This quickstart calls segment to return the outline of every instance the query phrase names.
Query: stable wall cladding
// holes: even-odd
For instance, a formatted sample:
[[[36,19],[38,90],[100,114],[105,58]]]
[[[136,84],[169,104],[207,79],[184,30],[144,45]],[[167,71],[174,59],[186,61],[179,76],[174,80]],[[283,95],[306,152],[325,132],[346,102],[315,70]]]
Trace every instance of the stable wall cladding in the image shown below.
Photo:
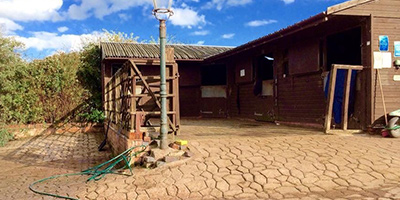
[[[400,59],[400,57],[394,57],[394,41],[400,41],[400,35],[397,33],[400,29],[400,18],[374,17],[373,20],[373,40],[373,51],[379,51],[379,44],[378,39],[379,35],[387,35],[389,38],[389,50],[392,54],[392,60]],[[389,69],[380,69],[380,73],[387,112],[391,112],[400,108],[400,81],[394,81],[394,75],[400,75],[400,71],[393,67]],[[380,92],[380,89],[377,78],[376,69],[373,78],[374,92],[375,102],[374,106],[375,114],[374,116],[375,120],[380,118],[384,115],[383,108],[383,104]]]

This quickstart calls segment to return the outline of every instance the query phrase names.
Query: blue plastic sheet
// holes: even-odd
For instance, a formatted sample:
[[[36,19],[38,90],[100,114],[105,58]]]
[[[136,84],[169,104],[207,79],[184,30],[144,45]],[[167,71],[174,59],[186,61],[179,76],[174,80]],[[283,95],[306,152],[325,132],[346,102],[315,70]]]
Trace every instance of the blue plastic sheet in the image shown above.
[[[333,112],[334,122],[339,125],[342,121],[342,106],[344,94],[346,77],[347,77],[347,70],[342,69],[338,69],[337,72],[336,84],[334,96],[333,108]],[[350,85],[349,106],[348,115],[350,116],[354,111],[355,84],[357,72],[354,70],[352,70],[351,81]],[[330,79],[330,72],[327,79],[327,83],[325,87],[325,97],[327,98],[328,94]]]

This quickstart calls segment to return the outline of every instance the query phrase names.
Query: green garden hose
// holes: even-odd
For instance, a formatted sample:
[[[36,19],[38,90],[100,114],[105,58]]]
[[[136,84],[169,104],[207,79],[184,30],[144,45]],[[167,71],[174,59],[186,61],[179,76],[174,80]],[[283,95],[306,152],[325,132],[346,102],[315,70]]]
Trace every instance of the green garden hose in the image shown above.
[[[32,187],[36,184],[49,180],[61,177],[75,176],[80,175],[91,175],[86,182],[93,180],[97,181],[98,180],[102,179],[105,175],[110,174],[119,174],[115,172],[124,168],[128,168],[130,172],[129,176],[133,175],[132,169],[129,163],[130,163],[131,159],[141,153],[144,152],[147,146],[145,145],[141,145],[139,146],[135,146],[128,149],[122,153],[115,157],[101,164],[91,168],[82,171],[78,173],[71,173],[51,176],[34,182],[30,184],[29,189],[34,192],[38,194],[61,198],[75,200],[79,200],[76,198],[48,193],[36,190]],[[122,161],[126,162],[124,166],[118,169],[113,169],[117,164]],[[142,148],[141,150],[133,153],[131,151],[137,148]]]

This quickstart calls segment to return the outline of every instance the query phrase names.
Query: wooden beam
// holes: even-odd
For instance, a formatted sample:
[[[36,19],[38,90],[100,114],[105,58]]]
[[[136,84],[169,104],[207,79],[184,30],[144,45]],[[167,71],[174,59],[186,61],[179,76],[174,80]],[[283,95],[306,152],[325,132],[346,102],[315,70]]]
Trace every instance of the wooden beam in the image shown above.
[[[345,84],[346,87],[344,93],[344,98],[343,103],[344,101],[343,114],[343,130],[346,131],[348,126],[348,110],[349,104],[350,88],[352,75],[352,71],[353,70],[349,69],[347,71],[347,76]]]
[[[333,108],[333,104],[335,89],[337,72],[336,65],[332,65],[331,69],[328,93],[328,99],[326,112],[325,119],[325,124],[324,128],[325,133],[328,133],[330,129],[331,125],[332,115]]]

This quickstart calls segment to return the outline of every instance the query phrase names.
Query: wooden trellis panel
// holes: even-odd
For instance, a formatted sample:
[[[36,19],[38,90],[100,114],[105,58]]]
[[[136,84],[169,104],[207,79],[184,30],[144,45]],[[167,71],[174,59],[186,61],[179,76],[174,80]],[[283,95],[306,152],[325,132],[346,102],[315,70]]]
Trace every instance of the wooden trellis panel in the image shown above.
[[[115,74],[105,86],[104,96],[105,100],[104,105],[106,119],[111,121],[111,126],[131,139],[142,139],[142,132],[153,131],[158,129],[159,124],[153,124],[145,123],[152,118],[160,118],[160,95],[158,91],[153,91],[152,87],[159,85],[160,81],[160,76],[147,76],[143,75],[133,60],[128,60]],[[168,123],[170,128],[170,132],[177,134],[179,130],[179,113],[178,72],[176,63],[172,63],[167,70],[167,86],[168,90],[167,101],[167,107]],[[140,104],[140,100],[147,97],[153,105],[148,105],[145,107]],[[140,92],[136,92],[138,87],[142,88]]]

